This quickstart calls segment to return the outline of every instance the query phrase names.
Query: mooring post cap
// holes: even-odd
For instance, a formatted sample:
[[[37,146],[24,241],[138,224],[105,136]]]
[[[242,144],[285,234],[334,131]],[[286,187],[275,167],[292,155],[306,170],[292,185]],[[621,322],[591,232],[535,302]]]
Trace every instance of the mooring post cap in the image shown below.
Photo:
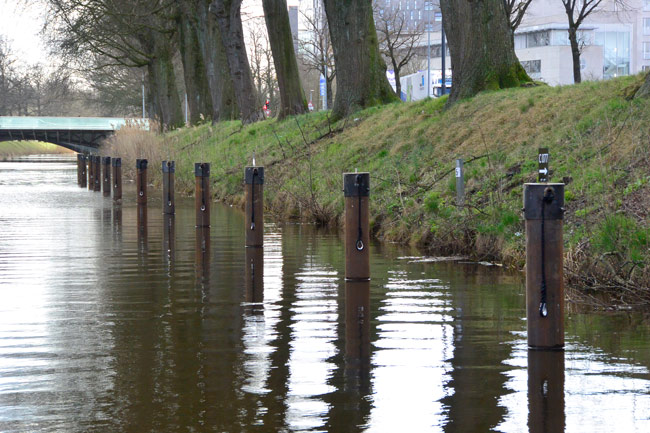
[[[175,161],[163,161],[162,164],[162,172],[165,173],[174,173],[175,171]]]
[[[246,166],[245,169],[245,184],[249,185],[252,184],[257,184],[264,185],[264,166]]]
[[[110,165],[111,163],[111,157],[107,156],[108,157],[103,157],[103,164],[106,165]]]
[[[564,190],[565,184],[561,183],[526,183],[524,186],[524,195],[523,199],[524,209],[524,216],[526,220],[541,220],[542,218],[546,220],[559,220],[563,219],[564,213]]]
[[[111,162],[113,167],[121,167],[121,158],[112,158],[112,160]]]
[[[145,170],[147,169],[148,161],[147,159],[136,159],[136,168],[138,169]]]
[[[360,173],[343,173],[344,193],[344,197],[365,197],[369,196],[370,188],[370,174],[367,172]]]
[[[195,163],[195,177],[209,177],[210,175],[210,164],[208,163]]]

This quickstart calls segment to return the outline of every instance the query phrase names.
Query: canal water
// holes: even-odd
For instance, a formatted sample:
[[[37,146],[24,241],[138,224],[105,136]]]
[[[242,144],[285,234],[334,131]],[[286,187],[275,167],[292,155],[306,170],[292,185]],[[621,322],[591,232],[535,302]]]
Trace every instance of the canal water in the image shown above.
[[[389,244],[371,244],[370,311],[358,310],[346,324],[344,250],[339,234],[306,225],[265,223],[265,248],[259,257],[244,248],[244,215],[237,210],[214,204],[210,232],[195,230],[192,198],[179,200],[175,218],[164,219],[158,192],[151,192],[146,216],[136,211],[134,186],[125,184],[125,204],[116,209],[111,200],[77,186],[75,159],[0,163],[0,432],[473,432],[650,432],[650,316],[633,313],[603,314],[571,313],[567,316],[565,352],[527,351],[523,278],[519,275],[477,264],[440,261]]]

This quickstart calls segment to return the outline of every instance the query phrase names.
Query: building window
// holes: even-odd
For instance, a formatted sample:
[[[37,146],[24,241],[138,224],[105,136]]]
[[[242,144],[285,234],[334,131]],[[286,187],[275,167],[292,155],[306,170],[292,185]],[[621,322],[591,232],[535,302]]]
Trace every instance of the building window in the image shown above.
[[[643,9],[646,11],[650,11],[650,0],[644,0],[644,4]]]
[[[527,48],[546,46],[550,45],[550,31],[541,31],[539,32],[530,33],[526,35],[526,44]]]
[[[650,42],[643,42],[643,58],[647,60],[650,60]]]
[[[644,18],[643,21],[643,30],[645,35],[650,35],[650,18]]]
[[[442,20],[442,13],[440,12],[435,12],[434,16],[434,20],[437,22],[441,22]]]
[[[646,72],[650,71],[650,65],[643,65],[642,68],[642,72]]]
[[[541,60],[530,60],[528,61],[522,61],[521,64],[529,75],[534,76],[532,75],[537,75],[541,74]]]
[[[603,47],[604,62],[603,69],[603,77],[606,79],[630,74],[630,32],[596,32],[596,37],[595,44]]]
[[[424,5],[424,9],[427,11],[429,11],[433,10],[433,2],[431,1],[425,1]]]

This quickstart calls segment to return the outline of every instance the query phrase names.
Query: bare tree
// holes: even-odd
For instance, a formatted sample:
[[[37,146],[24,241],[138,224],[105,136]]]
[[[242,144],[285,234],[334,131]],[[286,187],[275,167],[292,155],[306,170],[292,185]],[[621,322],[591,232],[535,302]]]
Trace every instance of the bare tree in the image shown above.
[[[298,40],[299,50],[299,56],[302,63],[311,71],[316,71],[325,77],[327,94],[327,106],[331,108],[333,99],[332,88],[332,84],[336,76],[336,71],[334,58],[329,29],[325,15],[322,7],[318,7],[310,14],[300,13],[307,32],[312,36]]]
[[[514,31],[518,28],[522,21],[528,8],[533,0],[503,0],[505,11],[509,19],[510,27],[514,37]]]
[[[569,38],[572,54],[574,82],[579,84],[582,78],[580,65],[581,43],[578,33],[581,26],[586,18],[590,16],[591,14],[600,10],[607,4],[613,5],[615,10],[624,10],[627,6],[625,0],[562,0],[568,20],[568,28]]]
[[[249,34],[250,45],[249,46],[249,54],[252,76],[256,91],[256,103],[260,108],[268,97],[270,105],[275,108],[275,83],[273,68],[273,60],[267,34],[264,30],[264,25],[253,25]]]
[[[424,33],[424,29],[422,22],[416,27],[409,28],[408,22],[404,10],[388,8],[386,10],[375,7],[375,18],[380,50],[382,54],[393,69],[395,74],[396,90],[397,95],[401,95],[401,87],[400,78],[402,69],[416,56],[419,43]]]
[[[6,115],[10,113],[11,107],[11,99],[13,87],[14,73],[14,68],[16,60],[11,47],[8,41],[4,36],[0,35],[0,115]]]

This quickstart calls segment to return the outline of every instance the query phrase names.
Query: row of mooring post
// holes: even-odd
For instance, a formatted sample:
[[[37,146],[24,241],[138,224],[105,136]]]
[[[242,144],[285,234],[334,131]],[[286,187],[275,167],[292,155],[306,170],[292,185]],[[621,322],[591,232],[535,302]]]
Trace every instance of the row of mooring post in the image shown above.
[[[548,183],[548,149],[541,149],[538,156],[539,168],[538,183],[524,183],[524,214],[526,234],[526,308],[529,347],[539,349],[556,349],[564,347],[563,229],[564,199],[564,183]],[[355,333],[349,341],[358,341],[361,348],[368,337],[370,319],[369,314],[370,281],[369,224],[370,173],[345,173],[343,177],[345,236],[346,321],[348,332]],[[262,299],[263,253],[263,219],[264,167],[253,165],[244,169],[245,206],[246,288],[251,300]],[[195,163],[195,203],[197,228],[210,228],[210,163]],[[163,214],[174,215],[174,161],[164,161],[162,166],[163,180]],[[147,159],[138,159],[136,163],[136,188],[138,205],[145,207],[147,200]],[[88,156],[88,187],[99,184],[101,173],[99,157]],[[459,205],[465,205],[463,160],[459,158],[456,162],[457,201]],[[121,160],[115,157],[112,161],[115,200],[121,200]],[[110,158],[104,158],[104,195],[110,195]],[[80,157],[77,162],[81,174],[85,168],[84,157]],[[202,232],[201,238],[202,252],[206,243],[206,233]],[[146,218],[146,208],[138,213],[139,219]],[[349,348],[351,352],[359,354],[359,350]],[[79,184],[84,184],[80,173]]]

